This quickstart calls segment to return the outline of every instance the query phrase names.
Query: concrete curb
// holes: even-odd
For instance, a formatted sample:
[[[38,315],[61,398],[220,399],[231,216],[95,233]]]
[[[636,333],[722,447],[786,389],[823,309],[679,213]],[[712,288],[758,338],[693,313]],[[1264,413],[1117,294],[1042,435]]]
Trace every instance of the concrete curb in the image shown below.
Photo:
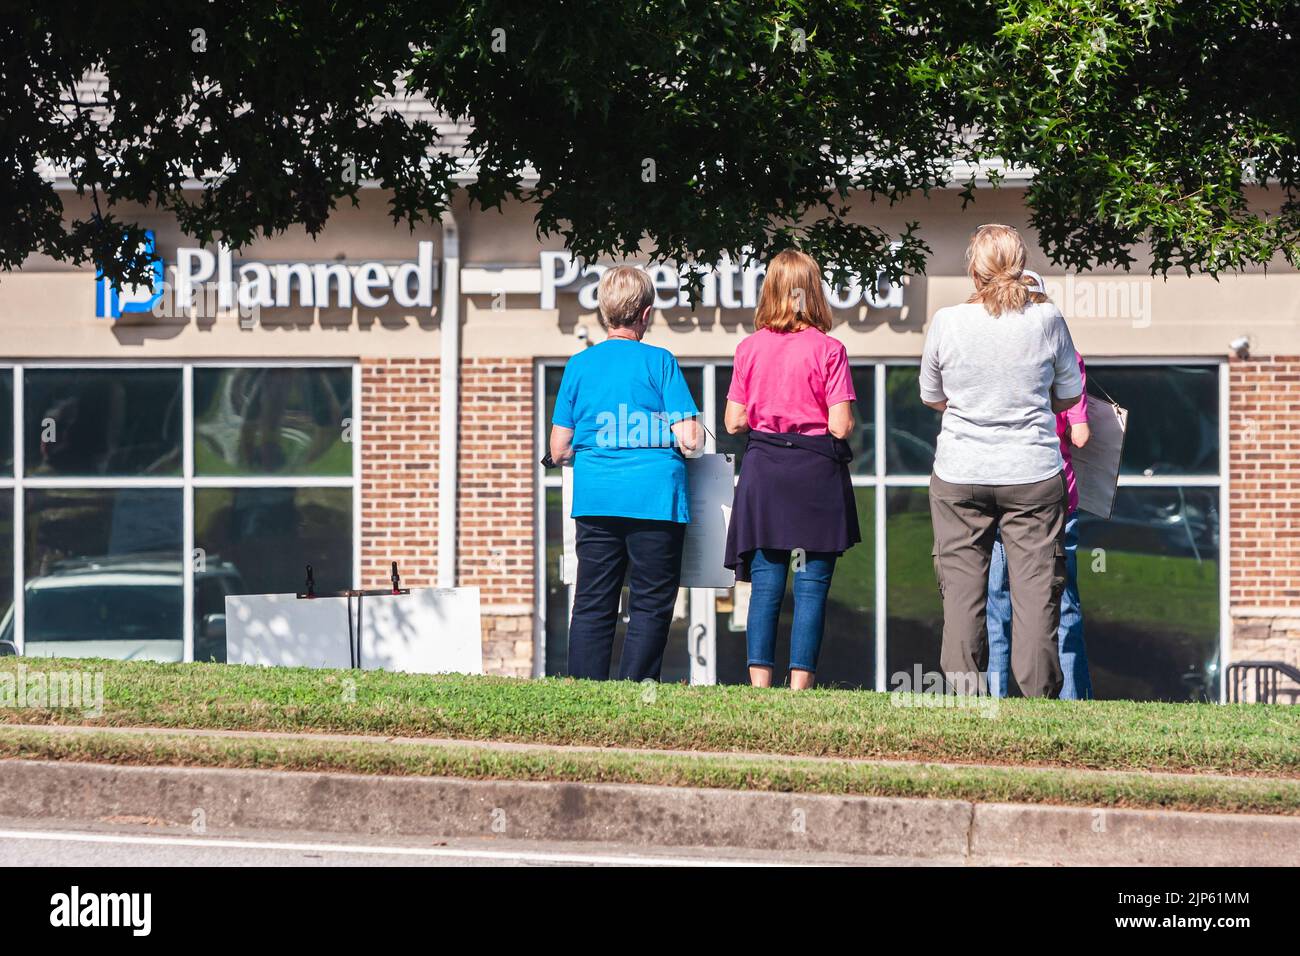
[[[189,828],[201,814],[208,835],[234,830],[309,830],[315,832],[438,838],[493,837],[558,841],[593,841],[657,847],[686,846],[965,860],[971,863],[1019,862],[1148,865],[1297,865],[1300,861],[1300,818],[1134,810],[1113,810],[920,799],[835,796],[627,785],[496,781],[279,771],[135,766],[11,760],[0,762],[0,804],[6,816],[71,821],[145,821],[158,826]]]

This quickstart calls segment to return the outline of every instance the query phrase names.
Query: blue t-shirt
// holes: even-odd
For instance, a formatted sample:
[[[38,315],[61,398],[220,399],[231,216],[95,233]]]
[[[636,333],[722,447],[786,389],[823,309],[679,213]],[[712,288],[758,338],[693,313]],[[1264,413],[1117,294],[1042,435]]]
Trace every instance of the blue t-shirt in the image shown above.
[[[686,523],[690,521],[684,456],[677,450],[670,425],[700,414],[674,356],[665,349],[626,339],[609,339],[572,357],[566,365],[554,408],[553,425],[573,429],[575,455],[572,517],[615,516]]]

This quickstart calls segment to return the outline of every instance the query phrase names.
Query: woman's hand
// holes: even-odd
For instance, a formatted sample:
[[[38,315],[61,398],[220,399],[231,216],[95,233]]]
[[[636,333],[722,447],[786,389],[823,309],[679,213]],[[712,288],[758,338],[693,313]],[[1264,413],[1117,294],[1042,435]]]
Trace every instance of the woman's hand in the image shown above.
[[[1090,438],[1090,426],[1085,422],[1074,423],[1069,426],[1069,438],[1073,446],[1077,448],[1081,448],[1085,446]]]
[[[697,457],[703,449],[703,431],[697,419],[688,417],[671,425],[671,430],[675,437],[680,451],[686,458]]]

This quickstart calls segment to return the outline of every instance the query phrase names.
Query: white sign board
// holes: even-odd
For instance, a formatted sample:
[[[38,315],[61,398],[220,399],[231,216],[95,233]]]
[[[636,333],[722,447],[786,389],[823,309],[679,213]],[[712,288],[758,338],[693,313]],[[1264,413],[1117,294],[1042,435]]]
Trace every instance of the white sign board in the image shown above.
[[[1089,394],[1087,409],[1091,439],[1081,448],[1071,448],[1071,461],[1075,476],[1080,508],[1105,519],[1110,519],[1113,508],[1128,417],[1127,409]]]
[[[683,551],[681,588],[728,588],[735,584],[735,574],[723,565],[728,527],[734,498],[734,465],[731,457],[723,454],[709,454],[686,460],[691,523],[687,526]],[[575,584],[577,568],[576,543],[576,524],[572,517],[572,467],[563,469],[562,511],[564,551],[560,563],[561,579],[564,584]]]
[[[352,627],[356,628],[357,602],[361,602],[361,669],[430,673],[483,673],[479,588],[412,588],[409,594],[352,597]],[[349,598],[342,597],[297,598],[293,593],[226,596],[227,662],[232,663],[287,667],[350,668],[352,661],[349,646]]]

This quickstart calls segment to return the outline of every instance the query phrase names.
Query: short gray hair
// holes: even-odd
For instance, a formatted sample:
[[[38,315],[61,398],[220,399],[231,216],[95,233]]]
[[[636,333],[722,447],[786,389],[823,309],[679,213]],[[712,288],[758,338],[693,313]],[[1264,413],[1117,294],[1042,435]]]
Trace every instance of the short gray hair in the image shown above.
[[[600,278],[598,288],[598,313],[601,323],[607,328],[622,328],[634,324],[647,307],[653,304],[655,297],[654,287],[646,271],[630,266],[618,266],[607,269]]]

